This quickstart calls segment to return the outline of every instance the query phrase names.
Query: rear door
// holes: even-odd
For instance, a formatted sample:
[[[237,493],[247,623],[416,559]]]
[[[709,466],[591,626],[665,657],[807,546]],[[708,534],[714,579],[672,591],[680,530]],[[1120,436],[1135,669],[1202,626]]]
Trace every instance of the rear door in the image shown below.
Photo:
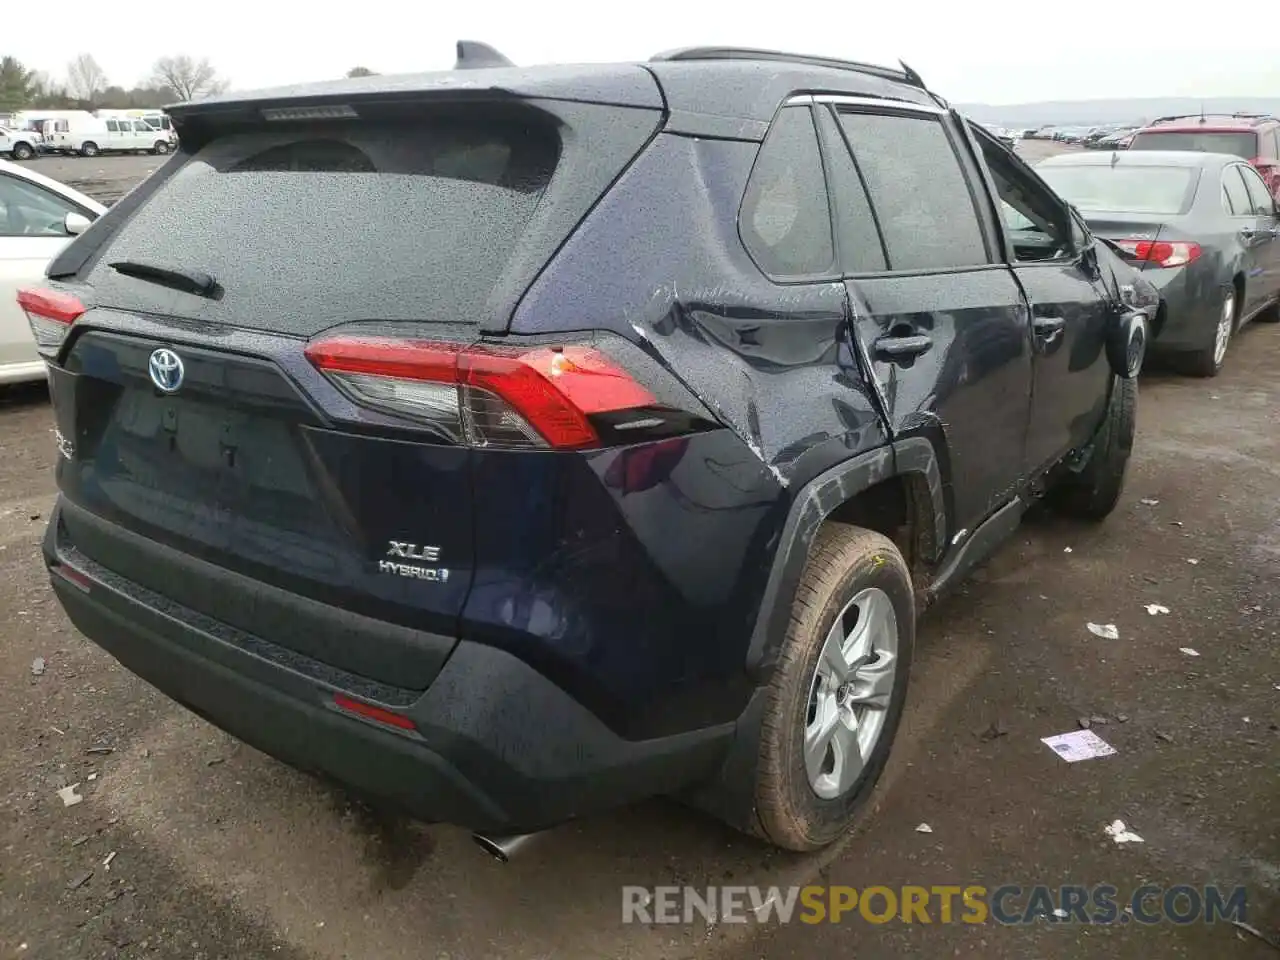
[[[895,438],[926,437],[937,452],[948,497],[948,538],[974,527],[1015,495],[1021,477],[1031,384],[1030,350],[1025,303],[1008,267],[993,261],[988,228],[972,195],[974,172],[956,149],[956,133],[944,111],[900,103],[840,97],[817,98],[839,226],[838,237],[858,350],[872,371]]]
[[[1086,234],[1067,206],[1025,163],[980,130],[970,128],[989,170],[997,208],[1007,233],[1014,272],[1030,304],[1032,341],[1034,346],[1032,411],[1028,436],[1026,469],[1033,472],[1052,464],[1069,451],[1087,443],[1101,421],[1109,393],[1111,373],[1104,349],[1109,318],[1106,292],[1095,272],[1090,269],[1084,250]]]
[[[1237,168],[1244,182],[1250,204],[1250,211],[1255,218],[1251,234],[1247,239],[1254,258],[1255,279],[1251,282],[1253,296],[1247,298],[1251,303],[1250,309],[1256,309],[1280,296],[1280,236],[1276,214],[1276,202],[1259,173],[1250,166],[1241,165]]]

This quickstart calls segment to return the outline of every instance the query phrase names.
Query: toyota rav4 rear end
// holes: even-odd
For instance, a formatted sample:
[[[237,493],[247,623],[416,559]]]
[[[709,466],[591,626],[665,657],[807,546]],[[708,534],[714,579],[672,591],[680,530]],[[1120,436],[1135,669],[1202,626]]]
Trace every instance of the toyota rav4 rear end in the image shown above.
[[[20,296],[49,367],[57,430],[59,499],[43,547],[57,595],[79,630],[164,692],[252,745],[425,817],[491,832],[523,832],[680,786],[716,767],[751,689],[741,664],[767,568],[738,567],[747,542],[763,543],[780,524],[777,481],[643,343],[588,328],[535,338],[509,329],[516,306],[572,232],[655,137],[664,118],[662,94],[645,68],[625,66],[445,74],[404,86],[380,79],[174,108],[181,150],[51,265],[48,284]],[[617,319],[630,305],[601,302],[584,286],[577,306]],[[672,541],[678,536],[697,538],[697,558]],[[706,567],[708,551],[726,558],[721,570]]]

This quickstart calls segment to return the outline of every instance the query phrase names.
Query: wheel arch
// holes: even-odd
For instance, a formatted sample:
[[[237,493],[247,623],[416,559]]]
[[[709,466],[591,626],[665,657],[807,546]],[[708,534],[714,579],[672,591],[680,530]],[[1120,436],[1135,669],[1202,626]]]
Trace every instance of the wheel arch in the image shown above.
[[[815,537],[826,522],[845,522],[879,531],[899,545],[921,589],[928,571],[936,566],[944,551],[947,512],[938,461],[932,442],[922,436],[889,444],[847,459],[811,479],[796,492],[780,533],[748,649],[746,667],[756,678],[768,673],[775,663],[794,595]]]

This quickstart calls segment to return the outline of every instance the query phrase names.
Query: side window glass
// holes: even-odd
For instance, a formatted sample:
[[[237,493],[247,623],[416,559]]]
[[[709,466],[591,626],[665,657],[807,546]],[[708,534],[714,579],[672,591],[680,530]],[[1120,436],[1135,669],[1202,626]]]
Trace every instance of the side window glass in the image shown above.
[[[1223,173],[1224,188],[1229,200],[1230,207],[1234,216],[1249,216],[1252,212],[1252,202],[1248,195],[1244,182],[1241,177],[1239,165],[1226,168]]]
[[[746,189],[739,220],[742,239],[752,257],[765,273],[776,278],[796,278],[826,273],[833,267],[834,256],[829,203],[816,132],[809,107],[785,107],[774,122],[761,147]]]
[[[1239,169],[1249,197],[1251,213],[1260,216],[1271,216],[1274,212],[1274,202],[1269,191],[1261,177],[1252,167],[1241,166]]]
[[[1227,187],[1226,179],[1235,175],[1229,170],[1224,173],[1224,182],[1222,183],[1221,196],[1222,205],[1224,210],[1227,214],[1232,216],[1236,215],[1231,195]]]
[[[842,269],[849,273],[869,273],[885,271],[888,267],[880,232],[863,182],[836,122],[829,111],[821,110],[818,115],[820,128],[827,151],[829,186],[835,208],[837,245]]]
[[[105,123],[108,132],[114,133],[118,132],[118,126],[117,121],[109,119]]]
[[[940,118],[929,117],[841,112],[840,120],[884,234],[889,269],[896,271],[938,269],[981,265],[989,262],[982,231],[967,181]]]
[[[1036,262],[1065,258],[1073,251],[1073,224],[1064,204],[1053,192],[1022,168],[1017,160],[1009,152],[975,129],[974,135],[981,147],[1000,201],[1000,207],[1016,260],[1020,262]]]

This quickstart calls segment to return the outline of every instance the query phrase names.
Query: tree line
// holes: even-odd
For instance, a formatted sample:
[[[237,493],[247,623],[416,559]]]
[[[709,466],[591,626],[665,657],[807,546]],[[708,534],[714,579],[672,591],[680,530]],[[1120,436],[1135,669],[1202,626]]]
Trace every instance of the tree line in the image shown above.
[[[159,108],[174,102],[195,100],[224,90],[227,84],[207,58],[197,59],[187,55],[163,56],[155,62],[147,79],[131,88],[113,84],[91,54],[83,53],[69,62],[64,78],[55,79],[45,72],[29,69],[13,56],[0,56],[0,114],[36,109]]]

